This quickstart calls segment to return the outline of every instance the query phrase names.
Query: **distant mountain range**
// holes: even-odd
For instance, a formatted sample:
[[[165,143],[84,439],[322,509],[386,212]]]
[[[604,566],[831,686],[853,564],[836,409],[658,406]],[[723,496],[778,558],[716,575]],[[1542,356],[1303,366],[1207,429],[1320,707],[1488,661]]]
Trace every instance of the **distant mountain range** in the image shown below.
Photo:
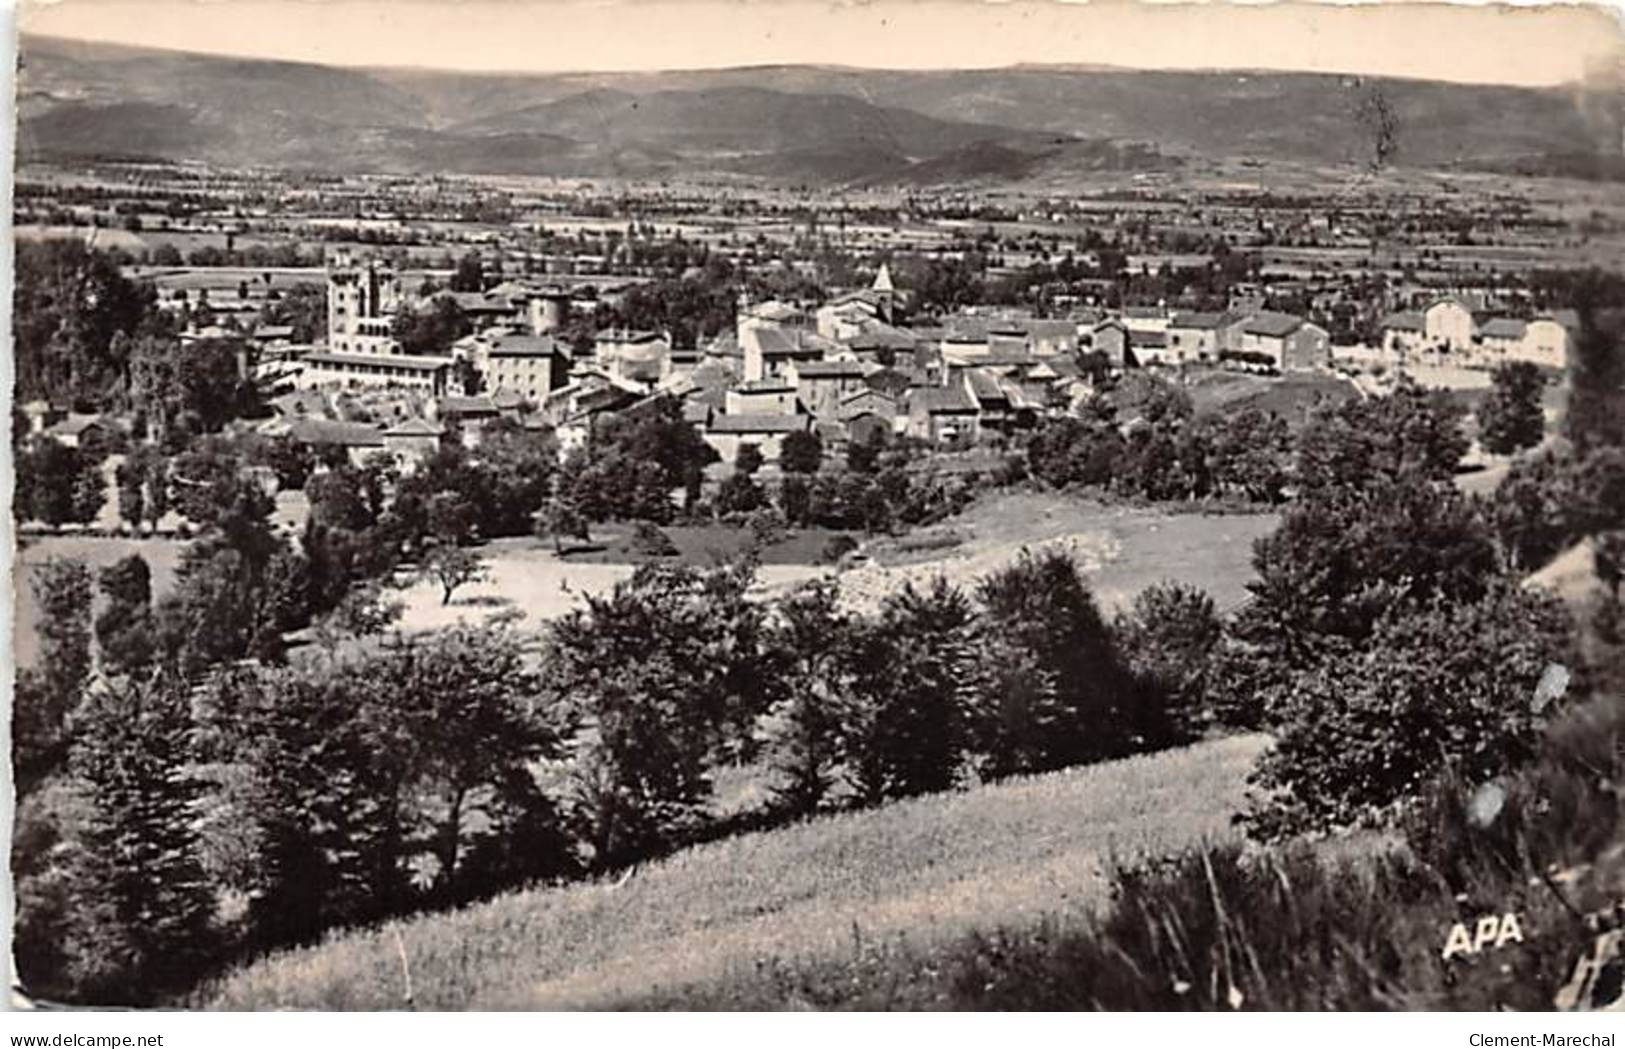
[[[347,171],[649,176],[733,173],[797,182],[950,184],[1017,179],[1039,172],[1158,169],[1190,156],[1343,163],[1362,159],[1366,145],[1352,112],[1365,85],[1351,77],[1273,72],[1165,72],[1044,66],[972,71],[885,71],[816,66],[779,66],[652,73],[496,74],[329,67],[304,63],[234,58],[26,36],[20,41],[19,150],[22,160],[103,157],[190,159],[230,165]],[[1618,85],[1538,89],[1388,79],[1378,82],[1402,118],[1400,164],[1618,178],[1625,116]]]

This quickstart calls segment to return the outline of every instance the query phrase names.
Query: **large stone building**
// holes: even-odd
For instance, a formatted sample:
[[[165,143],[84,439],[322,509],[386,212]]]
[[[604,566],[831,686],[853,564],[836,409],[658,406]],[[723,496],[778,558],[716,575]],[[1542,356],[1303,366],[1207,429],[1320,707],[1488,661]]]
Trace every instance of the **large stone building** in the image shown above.
[[[440,396],[446,389],[452,362],[449,357],[404,355],[393,335],[395,314],[402,304],[399,279],[391,266],[373,259],[359,263],[343,252],[334,255],[327,273],[328,323],[326,347],[304,356],[294,384],[303,389],[358,386],[413,389]]]
[[[341,354],[396,353],[393,329],[394,316],[401,303],[399,279],[391,266],[373,259],[358,264],[346,253],[340,252],[333,257],[327,273],[328,308],[328,352]]]

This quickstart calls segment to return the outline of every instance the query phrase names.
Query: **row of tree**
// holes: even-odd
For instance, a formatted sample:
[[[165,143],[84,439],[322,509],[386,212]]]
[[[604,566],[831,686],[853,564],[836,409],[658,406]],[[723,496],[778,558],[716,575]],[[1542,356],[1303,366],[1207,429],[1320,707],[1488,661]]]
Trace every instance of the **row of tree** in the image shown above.
[[[225,957],[313,940],[329,929],[423,908],[461,903],[514,885],[635,863],[727,828],[712,817],[711,778],[720,767],[752,759],[770,770],[774,801],[756,823],[887,801],[975,780],[1055,768],[1167,745],[1185,732],[1150,664],[1147,624],[1107,622],[1068,556],[1030,555],[967,593],[945,582],[894,594],[868,616],[844,607],[831,584],[813,584],[771,604],[748,599],[755,571],[747,562],[706,571],[654,564],[546,629],[539,658],[508,627],[460,628],[277,666],[215,662],[213,673],[189,679],[144,640],[157,626],[145,565],[135,558],[102,572],[103,612],[92,621],[89,571],[69,562],[46,566],[40,578],[47,663],[19,687],[19,713],[54,725],[45,756],[42,733],[30,732],[19,822],[19,963],[31,991],[83,1001],[153,1003],[181,991]]]

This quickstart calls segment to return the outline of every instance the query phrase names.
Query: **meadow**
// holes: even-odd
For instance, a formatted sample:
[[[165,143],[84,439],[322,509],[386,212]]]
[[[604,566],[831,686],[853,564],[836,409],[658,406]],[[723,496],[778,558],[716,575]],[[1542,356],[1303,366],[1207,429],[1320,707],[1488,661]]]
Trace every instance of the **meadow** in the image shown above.
[[[976,929],[1086,914],[1102,902],[1108,872],[1118,862],[1164,855],[1192,845],[1235,841],[1230,818],[1243,804],[1245,775],[1268,742],[1259,735],[1203,742],[1187,748],[913,800],[873,810],[822,817],[779,830],[708,843],[598,882],[515,892],[458,911],[392,922],[374,929],[332,933],[322,945],[275,954],[226,975],[199,995],[198,1004],[220,1009],[540,1009],[605,1007],[694,985],[739,979],[766,966],[840,959],[884,944],[919,949],[952,942]]]

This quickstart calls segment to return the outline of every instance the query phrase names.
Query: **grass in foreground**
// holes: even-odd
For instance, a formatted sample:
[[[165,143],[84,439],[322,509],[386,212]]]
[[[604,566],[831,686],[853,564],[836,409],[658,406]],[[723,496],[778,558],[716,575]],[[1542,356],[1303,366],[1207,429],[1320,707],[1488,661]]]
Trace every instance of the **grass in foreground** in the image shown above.
[[[321,946],[275,955],[225,976],[203,1002],[224,1009],[384,1009],[405,1007],[408,974],[415,1008],[600,1008],[660,998],[683,988],[740,981],[767,965],[836,963],[881,945],[914,951],[954,942],[973,930],[1030,924],[1044,915],[1083,915],[1100,902],[1112,861],[1163,855],[1203,842],[1231,841],[1230,816],[1242,805],[1245,776],[1267,741],[1253,736],[1207,742],[1189,748],[820,819],[770,833],[748,835],[692,849],[637,871],[625,880],[514,893],[458,912],[394,922],[373,930],[336,934]]]

